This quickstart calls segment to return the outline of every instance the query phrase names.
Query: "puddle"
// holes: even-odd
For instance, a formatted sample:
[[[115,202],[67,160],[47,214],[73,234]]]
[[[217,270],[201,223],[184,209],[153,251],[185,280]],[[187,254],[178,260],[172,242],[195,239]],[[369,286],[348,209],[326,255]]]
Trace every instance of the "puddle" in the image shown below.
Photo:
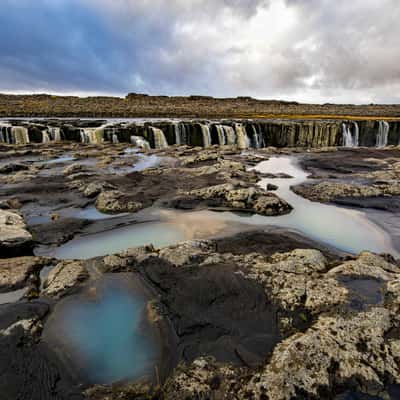
[[[57,348],[64,360],[79,377],[91,383],[104,384],[109,384],[113,382],[136,379],[146,376],[153,378],[159,352],[155,339],[155,334],[146,320],[146,298],[142,284],[134,274],[106,274],[97,281],[90,283],[81,293],[69,297],[58,303],[53,313],[46,324],[43,337],[53,348]]]

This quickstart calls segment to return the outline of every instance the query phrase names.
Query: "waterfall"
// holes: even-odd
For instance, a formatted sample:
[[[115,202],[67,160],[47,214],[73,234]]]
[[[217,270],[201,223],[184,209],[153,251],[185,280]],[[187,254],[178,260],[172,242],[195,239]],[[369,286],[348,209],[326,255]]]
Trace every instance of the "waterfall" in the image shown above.
[[[8,143],[8,128],[11,126],[7,124],[0,124],[0,142],[3,143]]]
[[[161,129],[153,127],[150,127],[151,132],[152,131],[154,139],[155,147],[157,149],[167,148],[168,147],[168,143],[165,137],[164,133]]]
[[[210,147],[212,144],[210,130],[209,126],[204,124],[200,124],[201,129],[203,138],[203,146],[206,147]]]
[[[219,145],[226,145],[227,139],[226,141],[226,136],[224,128],[222,125],[217,125],[215,126],[218,134]]]
[[[47,130],[43,131],[42,132],[42,143],[45,144],[50,142],[51,141],[50,138],[49,134]]]
[[[84,144],[90,143],[89,135],[88,134],[86,130],[82,129],[80,129],[81,144],[82,143],[86,143]]]
[[[28,129],[24,127],[12,127],[11,130],[11,135],[14,143],[18,145],[19,144],[27,144],[30,142],[28,133]]]
[[[237,144],[239,149],[247,149],[250,145],[250,141],[248,137],[244,126],[242,125],[244,124],[235,124],[235,129],[237,137]]]
[[[342,130],[343,146],[346,147],[354,147],[355,145],[354,141],[352,136],[350,126],[345,123],[343,123],[342,126]]]
[[[390,128],[389,123],[386,121],[379,121],[379,126],[377,135],[376,140],[376,147],[381,148],[387,146],[388,140],[388,136]]]
[[[236,133],[233,127],[229,126],[223,126],[225,132],[226,138],[226,144],[228,145],[232,145],[236,144]]]
[[[253,125],[251,125],[253,133],[252,137],[253,139],[254,146],[257,150],[258,149],[261,147],[258,133],[255,126]]]
[[[118,144],[119,142],[118,136],[114,133],[112,136],[112,143],[114,144]]]
[[[353,123],[354,127],[354,146],[358,147],[359,145],[359,128],[358,123],[354,121]]]
[[[132,144],[136,147],[138,147],[146,150],[150,150],[151,148],[149,143],[143,137],[137,136],[131,136],[130,139]]]
[[[177,145],[181,145],[181,125],[178,123],[174,123],[173,126],[174,126],[175,138],[175,144]]]
[[[60,141],[62,140],[61,136],[61,132],[60,128],[56,127],[48,127],[47,129],[49,137],[50,135],[50,140],[56,141]]]

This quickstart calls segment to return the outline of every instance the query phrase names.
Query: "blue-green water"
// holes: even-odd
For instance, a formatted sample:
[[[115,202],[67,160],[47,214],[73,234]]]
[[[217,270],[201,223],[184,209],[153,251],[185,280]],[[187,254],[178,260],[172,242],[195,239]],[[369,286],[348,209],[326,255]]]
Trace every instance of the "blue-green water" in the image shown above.
[[[57,306],[56,311],[49,323],[50,327],[50,342],[56,340],[58,349],[61,344],[62,352],[68,355],[74,371],[81,377],[90,382],[107,384],[113,382],[139,378],[143,376],[152,376],[155,370],[157,351],[155,343],[151,338],[151,330],[144,321],[146,301],[143,295],[137,289],[132,279],[132,274],[117,274],[115,275],[106,275],[91,286],[87,287],[83,293],[67,299]],[[45,336],[47,341],[49,336]]]

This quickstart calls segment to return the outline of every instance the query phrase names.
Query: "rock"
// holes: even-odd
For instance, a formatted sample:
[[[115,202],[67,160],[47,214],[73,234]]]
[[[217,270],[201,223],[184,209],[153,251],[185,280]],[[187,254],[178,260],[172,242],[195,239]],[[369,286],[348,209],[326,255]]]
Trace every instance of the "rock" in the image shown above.
[[[107,272],[118,272],[122,271],[131,270],[144,261],[148,258],[157,255],[156,251],[152,245],[143,246],[126,250],[118,254],[114,255],[110,255],[103,258],[104,267],[102,268]]]
[[[306,249],[298,249],[290,252],[280,254],[278,253],[272,256],[269,262],[258,262],[252,267],[248,277],[262,283],[272,295],[275,301],[279,302],[284,309],[289,310],[293,310],[297,307],[302,307],[307,296],[307,283],[311,280],[313,275],[317,276],[327,268],[327,260],[318,250]]]
[[[228,183],[195,190],[184,193],[184,195],[202,200],[207,200],[211,206],[217,206],[253,212],[267,216],[287,214],[293,209],[289,204],[274,194],[265,191],[257,187],[248,187],[239,185],[235,185]],[[176,199],[176,204],[183,201],[182,197],[177,201]]]
[[[30,252],[33,242],[32,235],[27,231],[25,222],[21,216],[14,212],[0,209],[0,257],[5,257],[15,255],[23,255]]]
[[[292,209],[292,206],[282,199],[277,196],[272,194],[267,194],[269,195],[264,195],[259,197],[255,202],[252,208],[257,213],[262,215],[271,216],[281,215],[289,213]]]
[[[175,370],[172,376],[168,378],[164,386],[163,391],[165,400],[209,399],[231,399],[236,398],[234,389],[240,375],[240,369],[227,364],[217,363],[213,357],[203,357],[195,360],[190,364],[181,363]]]
[[[63,174],[67,176],[70,175],[75,174],[82,171],[84,168],[85,167],[81,164],[79,164],[75,163],[75,164],[70,165],[66,167],[63,171]]]
[[[194,241],[188,241],[184,242],[164,248],[159,251],[159,257],[167,261],[176,267],[180,267],[184,265],[192,264],[196,262],[200,262],[206,258],[212,251],[215,251],[215,244],[211,241],[199,240]]]
[[[273,191],[278,190],[279,187],[276,185],[269,183],[268,182],[266,189],[270,191]]]
[[[102,212],[107,213],[118,213],[129,212],[133,213],[138,211],[143,208],[143,204],[139,202],[131,201],[124,199],[125,194],[119,191],[115,190],[101,192],[98,196],[95,204],[97,209]]]
[[[382,195],[383,191],[376,187],[364,185],[358,185],[345,183],[327,182],[322,182],[314,185],[306,184],[293,187],[294,192],[301,196],[314,201],[329,202],[339,198],[353,197],[376,197]]]
[[[42,294],[46,296],[52,297],[59,298],[66,294],[68,290],[75,287],[80,283],[89,277],[89,275],[87,271],[80,262],[76,261],[62,261],[53,268],[50,272],[44,284],[44,289]]]
[[[377,396],[384,392],[387,379],[394,382],[400,382],[400,367],[397,361],[398,357],[397,346],[385,337],[385,333],[391,326],[390,312],[383,308],[375,308],[368,311],[343,317],[338,315],[320,317],[316,323],[304,333],[295,334],[276,346],[270,361],[263,371],[255,374],[251,381],[243,388],[243,392],[258,399],[262,395],[275,400],[289,400],[297,397],[301,394],[301,398],[328,398],[327,393],[332,393],[337,388],[349,385],[351,389]]]
[[[101,183],[93,182],[95,183],[91,183],[84,189],[83,194],[87,197],[91,198],[96,196],[100,194],[103,189],[103,185]]]
[[[19,163],[9,163],[0,167],[0,174],[7,174],[20,171],[24,171],[29,170],[29,166]]]
[[[50,259],[39,257],[14,257],[16,258],[0,259],[0,292],[6,292],[19,289],[25,286],[31,274],[36,274],[40,271],[42,267],[50,263]]]
[[[369,252],[363,252],[354,260],[347,261],[340,265],[332,269],[328,273],[328,275],[333,276],[343,275],[344,276],[352,276],[371,277],[379,280],[388,281],[393,280],[400,272],[400,268],[388,262],[384,258]]]

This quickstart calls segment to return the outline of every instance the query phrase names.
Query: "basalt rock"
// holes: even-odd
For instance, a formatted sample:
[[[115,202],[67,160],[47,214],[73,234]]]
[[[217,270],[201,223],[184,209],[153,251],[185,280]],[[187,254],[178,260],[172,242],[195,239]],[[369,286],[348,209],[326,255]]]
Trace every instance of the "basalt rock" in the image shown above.
[[[107,190],[109,191],[104,191],[99,194],[96,200],[96,207],[99,211],[112,214],[115,213],[132,212],[130,213],[136,212],[143,208],[143,204],[135,201],[131,201],[127,199],[125,194],[117,190]]]
[[[173,200],[172,204],[178,208],[182,208],[180,204],[185,202],[185,197],[195,203],[202,204],[211,207],[223,207],[243,211],[256,213],[269,216],[287,214],[293,209],[288,203],[274,194],[265,191],[256,187],[243,187],[239,185],[227,184],[223,184],[191,191],[184,193]]]
[[[14,257],[16,258],[0,259],[0,292],[6,292],[19,289],[25,286],[32,274],[38,274],[42,267],[50,263],[50,259],[39,257]]]
[[[7,257],[15,255],[19,255],[30,254],[33,242],[32,240],[32,236],[27,230],[26,225],[22,217],[15,212],[0,209],[0,257]]]
[[[44,284],[44,289],[42,293],[45,296],[59,298],[66,294],[71,289],[77,286],[89,276],[87,271],[79,261],[63,261],[56,265],[50,272]]]

